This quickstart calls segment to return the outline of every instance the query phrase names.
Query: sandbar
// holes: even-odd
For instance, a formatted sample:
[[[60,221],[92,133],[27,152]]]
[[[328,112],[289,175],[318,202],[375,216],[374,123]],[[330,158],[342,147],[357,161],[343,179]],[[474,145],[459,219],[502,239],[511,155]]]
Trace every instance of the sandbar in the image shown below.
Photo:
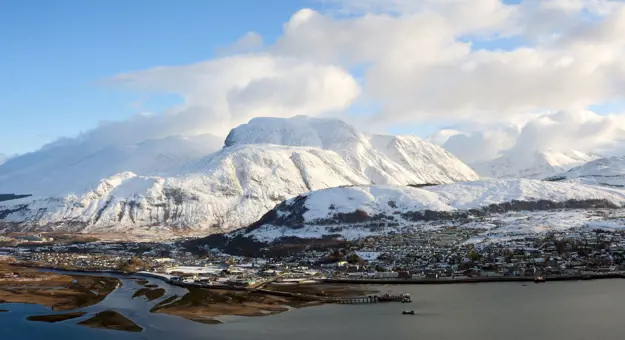
[[[91,318],[80,322],[79,321],[78,325],[94,328],[98,328],[131,332],[141,332],[143,329],[132,321],[127,318],[121,314],[114,311],[108,310],[106,311],[100,312]]]

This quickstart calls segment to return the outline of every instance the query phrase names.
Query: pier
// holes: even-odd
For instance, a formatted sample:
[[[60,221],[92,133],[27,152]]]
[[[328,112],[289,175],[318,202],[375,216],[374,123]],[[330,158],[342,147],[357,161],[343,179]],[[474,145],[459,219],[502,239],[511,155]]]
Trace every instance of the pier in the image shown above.
[[[360,297],[333,298],[333,302],[341,304],[363,304],[370,303],[393,302],[401,302],[406,303],[411,302],[410,295],[406,293],[399,295],[390,295],[386,294],[380,296],[376,295]]]
[[[399,295],[388,295],[390,294],[353,297],[331,297],[303,294],[270,290],[260,289],[254,289],[254,291],[266,294],[280,296],[309,301],[322,301],[326,303],[351,304],[364,304],[390,302],[402,302],[406,303],[411,302],[410,295],[406,293]]]

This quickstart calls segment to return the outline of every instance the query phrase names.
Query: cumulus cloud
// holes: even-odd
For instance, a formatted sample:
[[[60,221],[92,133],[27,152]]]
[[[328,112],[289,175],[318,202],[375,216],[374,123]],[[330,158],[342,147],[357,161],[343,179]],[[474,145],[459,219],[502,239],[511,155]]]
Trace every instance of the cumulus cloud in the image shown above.
[[[146,140],[181,135],[191,136],[209,133],[223,138],[231,128],[258,116],[288,117],[297,114],[315,115],[345,110],[359,94],[360,87],[351,75],[339,66],[317,64],[307,61],[261,53],[229,56],[190,65],[161,67],[118,75],[106,80],[107,84],[124,87],[128,90],[179,94],[182,98],[182,103],[161,113],[141,113],[123,121],[102,122],[97,128],[83,133],[76,138],[65,138],[49,144],[46,148],[58,146],[79,145],[86,150],[96,150],[111,144],[133,144]]]
[[[191,110],[196,110],[198,114],[211,116],[212,124],[202,126],[209,132],[224,134],[224,129],[245,122],[253,117],[267,115],[281,117],[302,113],[314,115],[328,112],[345,110],[359,94],[359,85],[349,73],[339,66],[318,64],[288,57],[282,57],[269,54],[246,54],[222,58],[185,66],[161,67],[143,71],[119,75],[110,80],[114,83],[141,90],[161,91],[181,94],[184,98],[184,103],[173,110],[176,115]]]
[[[223,136],[231,128],[256,116],[336,115],[345,119],[352,103],[375,103],[377,109],[362,124],[378,131],[384,127],[420,123],[461,126],[463,133],[437,136],[452,152],[462,155],[474,152],[481,161],[525,145],[528,150],[566,145],[583,148],[609,145],[598,132],[617,138],[622,122],[620,116],[577,115],[591,105],[611,100],[625,99],[625,23],[625,7],[622,1],[598,0],[526,0],[518,4],[507,4],[497,0],[323,0],[316,9],[300,9],[283,26],[283,32],[273,44],[266,44],[261,35],[250,31],[231,45],[219,50],[217,58],[189,65],[160,67],[117,75],[107,81],[134,90],[181,95],[183,102],[165,112],[134,117],[124,122],[107,123],[81,136],[81,140],[100,143],[157,138],[173,134],[193,134],[210,133]],[[586,139],[573,140],[563,133],[589,135]],[[562,130],[562,138],[549,132],[555,128]],[[559,111],[567,113],[545,115],[536,113]]]
[[[365,15],[336,18],[310,10],[299,11],[285,26],[285,32],[274,48],[276,52],[326,62],[366,65],[364,95],[383,104],[383,109],[376,117],[379,122],[403,123],[410,121],[452,121],[460,119],[487,119],[500,118],[524,112],[545,109],[583,109],[591,104],[625,96],[621,90],[625,76],[625,61],[622,57],[625,35],[625,8],[622,3],[603,1],[526,1],[519,5],[506,5],[497,0],[471,1],[337,1],[349,9],[368,11]],[[517,37],[526,41],[526,46],[510,50],[487,50],[474,47],[472,42],[478,40]]]
[[[234,43],[229,46],[222,48],[218,49],[217,52],[218,55],[223,56],[244,53],[253,53],[260,52],[264,44],[263,37],[259,34],[255,32],[248,32],[241,37]]]
[[[625,153],[625,114],[599,115],[593,112],[584,110],[550,112],[536,115],[518,124],[495,124],[466,127],[457,127],[456,132],[445,139],[436,134],[431,140],[440,144],[467,163],[476,163],[507,155],[515,159],[531,158],[535,152],[548,151],[566,152],[572,150],[598,154],[606,156],[621,155]]]
[[[445,142],[441,144],[446,149],[467,163],[473,163],[491,160],[501,155],[502,151],[514,146],[519,133],[517,126],[502,125],[504,126],[482,126],[477,130],[470,130],[455,134],[449,137]]]

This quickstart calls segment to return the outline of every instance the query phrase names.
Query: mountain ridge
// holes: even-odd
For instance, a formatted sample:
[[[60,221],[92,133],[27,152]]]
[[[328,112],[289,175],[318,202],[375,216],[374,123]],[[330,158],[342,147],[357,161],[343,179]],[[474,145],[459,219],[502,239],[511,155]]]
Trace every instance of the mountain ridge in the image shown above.
[[[497,178],[519,178],[542,179],[568,170],[571,168],[602,157],[591,153],[586,153],[575,150],[570,150],[563,152],[549,150],[545,151],[537,151],[529,155],[519,155],[510,152],[493,160],[471,164],[472,168],[482,177]]]
[[[594,160],[576,167],[572,168],[567,171],[546,178],[547,181],[551,181],[558,182],[558,181],[612,187],[625,187],[625,156],[619,157],[611,157]]]

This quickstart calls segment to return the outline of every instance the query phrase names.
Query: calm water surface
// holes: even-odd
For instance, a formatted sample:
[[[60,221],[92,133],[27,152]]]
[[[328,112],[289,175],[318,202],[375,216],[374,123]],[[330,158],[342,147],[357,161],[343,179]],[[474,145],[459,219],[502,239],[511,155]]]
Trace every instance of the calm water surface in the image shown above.
[[[31,322],[24,319],[29,315],[50,313],[46,307],[18,304],[4,304],[0,308],[12,310],[8,313],[0,313],[0,339],[87,339],[91,340],[112,339],[256,339],[294,340],[341,339],[505,339],[509,340],[524,339],[625,339],[625,295],[623,291],[625,280],[607,280],[570,282],[548,282],[543,284],[495,283],[444,285],[380,286],[381,292],[409,292],[413,298],[413,304],[394,303],[370,305],[330,305],[294,310],[273,316],[249,318],[239,317],[224,317],[225,325],[204,325],[176,317],[147,312],[156,302],[146,303],[144,299],[129,299],[138,287],[133,281],[124,280],[124,285],[106,298],[101,304],[83,309],[89,313],[108,309],[117,310],[144,328],[142,333],[132,333],[84,328],[75,323],[89,316],[54,324]],[[182,294],[184,289],[168,285],[158,280],[150,279],[150,283],[166,288],[169,294]],[[403,308],[415,309],[416,315],[401,315]]]

